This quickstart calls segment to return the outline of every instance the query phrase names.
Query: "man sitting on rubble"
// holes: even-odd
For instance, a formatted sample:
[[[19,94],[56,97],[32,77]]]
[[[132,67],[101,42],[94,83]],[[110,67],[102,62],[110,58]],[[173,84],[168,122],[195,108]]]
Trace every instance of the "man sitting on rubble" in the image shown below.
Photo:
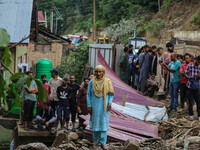
[[[150,77],[149,76],[149,80],[148,78],[146,82],[145,81],[144,94],[146,96],[153,97],[156,91],[160,90],[159,89],[158,83],[155,79],[155,75],[153,72]]]
[[[42,109],[40,109],[37,113],[36,118],[36,122],[38,126],[38,129],[43,129],[43,125],[45,125],[47,130],[49,130],[54,126],[56,122],[56,118],[53,110],[50,106],[50,103],[49,102],[45,102]]]

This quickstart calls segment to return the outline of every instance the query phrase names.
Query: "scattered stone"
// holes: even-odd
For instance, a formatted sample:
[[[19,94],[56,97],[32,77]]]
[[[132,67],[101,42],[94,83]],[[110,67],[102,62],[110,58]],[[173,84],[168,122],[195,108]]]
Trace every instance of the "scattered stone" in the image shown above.
[[[82,142],[86,143],[84,144],[92,145],[92,144],[89,140],[85,139],[82,139]]]
[[[57,150],[59,149],[55,147],[51,147],[50,150]]]
[[[200,137],[198,136],[192,136],[194,137],[190,137],[184,140],[184,149],[192,149],[190,150],[195,149],[200,149]]]
[[[78,134],[74,132],[70,132],[69,135],[68,135],[70,140],[75,141],[79,139],[79,138]]]
[[[80,131],[76,131],[77,135],[78,133],[79,139],[83,139],[84,137],[84,133]]]
[[[61,143],[62,145],[63,141],[64,141],[68,142],[68,134],[64,133],[64,131],[59,131],[59,133],[58,131],[55,139],[52,145],[52,147],[58,147]]]
[[[129,139],[125,144],[125,150],[138,150],[140,145],[138,141],[139,140],[133,139]]]
[[[76,150],[78,149],[74,146],[73,145],[72,143],[68,143],[66,148],[64,149],[67,150]]]
[[[178,142],[177,144],[176,142],[176,147],[182,147],[183,148],[184,147],[184,143],[182,142]]]
[[[90,150],[90,149],[84,146],[80,147],[83,149],[81,150]]]
[[[124,147],[122,143],[118,142],[119,143],[109,143],[109,147],[108,145],[109,149],[107,150],[124,150]]]
[[[141,141],[139,150],[147,150],[148,147],[150,150],[166,150],[168,149],[166,145],[166,142],[160,138],[151,138],[149,139],[145,139]]]
[[[41,143],[37,142],[39,143],[30,143],[26,145],[21,145],[16,148],[16,150],[49,150],[49,148],[47,148],[47,146],[45,144]]]

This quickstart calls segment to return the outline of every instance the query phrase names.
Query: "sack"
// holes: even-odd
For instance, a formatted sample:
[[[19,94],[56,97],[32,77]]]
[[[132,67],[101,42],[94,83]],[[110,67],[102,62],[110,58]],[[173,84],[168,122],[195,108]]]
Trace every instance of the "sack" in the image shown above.
[[[192,80],[190,81],[191,85],[191,89],[196,90],[200,89],[199,88],[199,80]]]

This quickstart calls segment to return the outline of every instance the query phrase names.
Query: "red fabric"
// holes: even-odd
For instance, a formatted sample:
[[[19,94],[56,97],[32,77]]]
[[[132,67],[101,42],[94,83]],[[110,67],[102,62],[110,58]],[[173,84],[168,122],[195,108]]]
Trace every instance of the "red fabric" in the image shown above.
[[[50,84],[46,83],[47,84],[43,84],[43,86],[47,94],[47,97],[46,102],[49,102],[49,96],[51,92],[51,88]],[[37,102],[37,106],[43,106],[44,105],[44,101],[41,102],[38,98]]]
[[[38,11],[38,21],[45,21],[42,11]]]
[[[148,97],[144,96],[130,86],[123,82],[115,73],[108,65],[103,57],[100,52],[99,50],[98,53],[98,63],[99,65],[103,65],[106,69],[106,76],[110,79],[111,79],[114,89],[114,97],[113,102],[120,104],[122,104],[122,100],[126,92],[128,95],[126,101],[132,103],[147,106],[152,106],[163,107],[164,105],[163,103],[156,101]]]
[[[186,75],[183,75],[181,81],[181,83],[187,84],[188,80],[185,76]],[[184,70],[185,71],[187,67],[188,64],[185,63],[181,65],[180,70]]]

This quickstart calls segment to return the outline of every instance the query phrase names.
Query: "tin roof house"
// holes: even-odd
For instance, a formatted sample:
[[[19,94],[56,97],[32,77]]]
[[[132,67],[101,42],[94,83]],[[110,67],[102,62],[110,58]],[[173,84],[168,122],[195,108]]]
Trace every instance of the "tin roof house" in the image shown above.
[[[0,28],[6,29],[11,38],[9,46],[11,50],[12,54],[13,61],[9,68],[15,73],[18,72],[25,72],[31,68],[32,68],[34,72],[34,66],[37,61],[42,58],[46,58],[51,60],[56,68],[60,64],[62,55],[63,45],[67,45],[70,41],[50,32],[47,28],[38,25],[38,21],[39,22],[45,23],[45,19],[44,19],[42,11],[38,11],[37,0],[0,0]],[[8,71],[4,72],[4,77],[7,78],[11,75]]]

